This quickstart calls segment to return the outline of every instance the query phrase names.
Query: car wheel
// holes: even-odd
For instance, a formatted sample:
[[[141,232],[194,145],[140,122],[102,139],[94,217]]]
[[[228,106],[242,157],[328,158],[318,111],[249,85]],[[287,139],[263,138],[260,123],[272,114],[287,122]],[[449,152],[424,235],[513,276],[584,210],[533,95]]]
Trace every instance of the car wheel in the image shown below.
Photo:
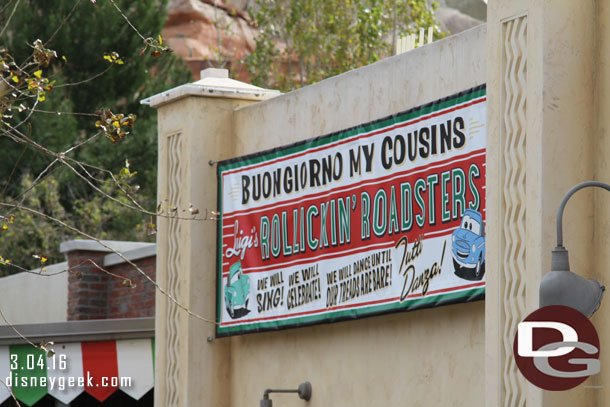
[[[480,279],[476,274],[478,270],[478,265],[475,267],[469,268],[461,266],[455,259],[453,259],[454,267],[454,273],[456,276],[465,280],[472,281]]]
[[[454,258],[453,260],[454,270],[454,274],[455,274],[460,277],[461,277],[461,267]]]
[[[459,277],[465,279],[471,280],[468,275],[468,270],[460,265],[455,259],[453,259],[454,269],[454,274]]]
[[[249,299],[250,298],[246,299],[244,308],[248,308]]]
[[[235,313],[233,304],[231,302],[227,308],[227,310],[231,318],[233,318],[235,317]]]

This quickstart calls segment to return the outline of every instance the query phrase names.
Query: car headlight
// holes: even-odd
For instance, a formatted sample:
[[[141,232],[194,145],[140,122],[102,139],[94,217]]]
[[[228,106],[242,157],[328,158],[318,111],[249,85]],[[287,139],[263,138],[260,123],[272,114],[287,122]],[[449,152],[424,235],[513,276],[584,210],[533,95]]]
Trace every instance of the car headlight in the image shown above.
[[[233,292],[233,293],[234,298],[237,294],[236,292]],[[474,247],[474,246],[473,245],[473,247]]]
[[[472,246],[472,252],[474,253],[476,250],[476,246],[474,243]]]

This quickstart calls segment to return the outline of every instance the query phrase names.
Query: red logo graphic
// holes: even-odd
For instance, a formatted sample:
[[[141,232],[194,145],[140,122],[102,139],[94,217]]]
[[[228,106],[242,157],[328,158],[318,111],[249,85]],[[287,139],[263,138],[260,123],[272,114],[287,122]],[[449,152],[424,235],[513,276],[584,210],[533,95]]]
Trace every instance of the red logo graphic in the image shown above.
[[[599,354],[600,349],[599,338],[593,325],[584,315],[572,308],[564,306],[547,306],[533,312],[519,324],[513,345],[513,352],[517,366],[526,379],[535,385],[545,390],[558,391],[574,388],[586,380],[589,376],[599,373],[600,369]]]

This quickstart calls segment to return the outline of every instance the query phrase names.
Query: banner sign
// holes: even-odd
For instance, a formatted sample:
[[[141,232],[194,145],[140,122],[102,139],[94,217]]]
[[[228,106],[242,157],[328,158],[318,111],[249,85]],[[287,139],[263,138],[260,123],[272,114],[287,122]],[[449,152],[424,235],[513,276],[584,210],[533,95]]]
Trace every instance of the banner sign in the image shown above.
[[[221,162],[218,166],[218,196],[221,213],[218,228],[217,336],[222,336],[305,325],[482,299],[485,285],[485,201],[486,93],[483,85],[438,101],[352,128],[291,145]]]

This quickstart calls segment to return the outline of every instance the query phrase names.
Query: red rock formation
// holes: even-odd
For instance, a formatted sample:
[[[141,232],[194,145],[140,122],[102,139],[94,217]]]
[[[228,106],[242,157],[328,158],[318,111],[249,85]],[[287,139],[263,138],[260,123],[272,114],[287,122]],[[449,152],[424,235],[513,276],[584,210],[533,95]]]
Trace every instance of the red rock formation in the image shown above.
[[[248,13],[243,10],[250,5],[256,6],[254,0],[169,0],[168,9],[168,18],[164,27],[163,36],[176,53],[185,59],[192,71],[195,80],[199,79],[199,72],[207,67],[228,68],[232,78],[246,82],[250,82],[250,77],[241,59],[254,49],[256,30],[252,25]],[[436,16],[444,30],[449,29],[453,35],[482,22],[471,16],[484,16],[486,11],[484,0],[436,0],[441,3]],[[463,5],[461,12],[454,8],[457,5]]]
[[[250,77],[240,60],[254,48],[254,38],[256,31],[250,24],[250,18],[246,12],[223,0],[170,0],[168,6],[168,19],[164,25],[163,36],[176,54],[183,57],[193,72],[194,79],[198,79],[200,70],[209,67],[220,67],[229,69],[233,78],[247,82]]]

